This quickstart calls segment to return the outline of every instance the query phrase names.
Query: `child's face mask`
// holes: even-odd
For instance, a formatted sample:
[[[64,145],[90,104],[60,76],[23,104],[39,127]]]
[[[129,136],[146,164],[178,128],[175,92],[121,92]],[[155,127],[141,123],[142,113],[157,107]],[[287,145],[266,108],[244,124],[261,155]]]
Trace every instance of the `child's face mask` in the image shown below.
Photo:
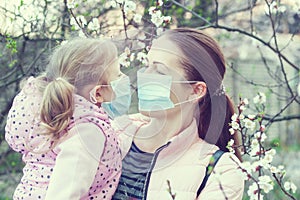
[[[110,118],[114,118],[121,115],[126,114],[129,109],[131,101],[130,80],[128,76],[126,76],[114,81],[110,81],[110,85],[103,85],[106,86],[111,86],[112,89],[114,93],[115,97],[111,102],[102,102],[101,105],[105,111],[106,111]],[[93,89],[90,93],[90,99],[92,103],[97,103],[96,99],[92,93]]]
[[[170,98],[170,91],[172,83],[195,83],[195,81],[172,81],[172,76],[167,75],[163,75],[148,73],[143,73],[144,69],[142,69],[137,72],[138,101],[139,99],[139,111],[153,111],[166,110],[174,107],[178,105],[192,101],[199,98],[194,96],[188,100],[174,104]]]

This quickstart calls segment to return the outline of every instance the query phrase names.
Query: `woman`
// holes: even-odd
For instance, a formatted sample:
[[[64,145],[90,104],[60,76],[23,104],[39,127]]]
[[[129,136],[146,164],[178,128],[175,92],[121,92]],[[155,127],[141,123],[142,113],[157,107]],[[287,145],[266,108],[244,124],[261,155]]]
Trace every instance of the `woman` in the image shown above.
[[[154,41],[148,54],[149,68],[138,71],[137,80],[139,104],[139,110],[143,117],[137,115],[133,117],[122,117],[115,120],[115,125],[119,132],[123,162],[121,179],[113,199],[141,199],[154,200],[161,199],[165,200],[170,199],[182,200],[197,199],[242,199],[244,183],[238,168],[238,160],[235,155],[228,153],[214,153],[219,149],[224,152],[228,152],[226,147],[229,140],[234,139],[237,145],[237,139],[229,133],[229,127],[230,119],[233,114],[233,106],[225,91],[222,81],[225,73],[225,63],[223,55],[217,44],[212,38],[197,30],[183,28],[168,31]],[[210,162],[217,160],[218,154],[220,158],[215,164],[214,169],[210,176],[205,177],[211,170],[210,166],[207,174],[206,169]]]

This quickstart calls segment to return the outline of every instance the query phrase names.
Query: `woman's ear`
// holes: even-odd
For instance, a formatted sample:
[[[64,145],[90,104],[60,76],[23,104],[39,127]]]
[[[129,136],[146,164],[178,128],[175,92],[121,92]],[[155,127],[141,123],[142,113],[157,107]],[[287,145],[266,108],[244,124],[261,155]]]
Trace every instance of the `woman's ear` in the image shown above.
[[[193,96],[199,100],[206,95],[207,91],[207,86],[205,82],[204,82],[201,81],[197,82],[192,85],[193,89]]]

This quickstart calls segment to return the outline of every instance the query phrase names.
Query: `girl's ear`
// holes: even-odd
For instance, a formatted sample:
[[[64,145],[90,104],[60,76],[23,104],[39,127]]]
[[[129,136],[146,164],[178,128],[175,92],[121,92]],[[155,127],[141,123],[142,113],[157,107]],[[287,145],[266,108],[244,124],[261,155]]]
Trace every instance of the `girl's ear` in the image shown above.
[[[193,87],[193,91],[192,95],[198,99],[199,100],[206,95],[207,91],[207,86],[205,82],[200,81],[195,83],[191,86]]]
[[[101,94],[101,87],[102,89],[101,85],[98,85],[96,86],[91,90],[90,95],[92,103],[96,104],[101,103],[104,101],[103,96]]]

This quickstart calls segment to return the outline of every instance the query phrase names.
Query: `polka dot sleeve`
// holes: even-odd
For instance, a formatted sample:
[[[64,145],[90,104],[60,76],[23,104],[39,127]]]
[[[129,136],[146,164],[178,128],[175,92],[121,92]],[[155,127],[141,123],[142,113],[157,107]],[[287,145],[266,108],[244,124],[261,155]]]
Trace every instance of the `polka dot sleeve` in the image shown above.
[[[55,165],[47,191],[45,200],[49,200],[79,199],[88,192],[94,180],[102,153],[104,148],[105,136],[100,133],[100,129],[96,125],[84,123],[86,124],[81,124],[71,129],[70,134],[73,135],[59,145],[60,151],[57,157]]]

